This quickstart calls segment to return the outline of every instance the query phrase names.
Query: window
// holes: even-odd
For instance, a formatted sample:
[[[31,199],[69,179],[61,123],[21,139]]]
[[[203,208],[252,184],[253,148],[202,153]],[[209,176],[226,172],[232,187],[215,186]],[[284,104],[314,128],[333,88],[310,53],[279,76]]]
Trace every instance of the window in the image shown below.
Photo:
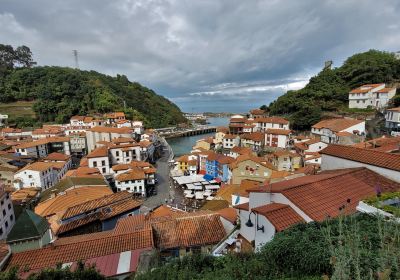
[[[104,166],[107,164],[105,164],[105,160],[104,160],[101,162],[103,167]]]
[[[97,162],[95,160],[93,163],[93,167],[97,167]]]
[[[14,218],[12,214],[10,215],[10,219],[12,222]]]
[[[119,151],[116,151],[116,156],[119,156]]]
[[[5,224],[6,228],[8,228],[8,221],[6,221]]]
[[[8,204],[8,208],[10,211],[11,207],[11,204]]]
[[[1,200],[1,205],[4,205],[4,200]]]
[[[102,173],[106,173],[106,168],[102,168]]]
[[[28,178],[32,178],[32,175],[28,175]]]
[[[6,212],[3,208],[3,216],[6,216]]]

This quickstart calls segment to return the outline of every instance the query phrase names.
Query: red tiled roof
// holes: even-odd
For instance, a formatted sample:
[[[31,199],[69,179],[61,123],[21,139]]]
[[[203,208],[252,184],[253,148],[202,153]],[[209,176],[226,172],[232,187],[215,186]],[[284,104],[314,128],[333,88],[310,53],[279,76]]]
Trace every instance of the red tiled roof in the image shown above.
[[[137,168],[132,168],[132,169],[124,173],[117,175],[115,178],[116,181],[120,181],[120,182],[124,181],[137,180],[141,180],[145,179],[145,174],[141,168],[139,168],[135,167]]]
[[[354,89],[350,91],[351,94],[356,93],[365,93],[377,87],[382,85],[382,83],[378,83],[380,84],[366,84]]]
[[[108,157],[108,148],[105,146],[101,146],[91,151],[86,157],[89,158],[104,157]]]
[[[239,136],[232,134],[224,134],[226,135],[222,138],[227,139],[235,139]]]
[[[221,132],[226,134],[227,133],[229,132],[229,128],[222,126],[218,127],[216,129],[217,132]]]
[[[17,253],[12,255],[7,267],[8,269],[15,266],[32,270],[54,267],[59,263],[68,263],[92,258],[102,256],[143,248],[153,248],[153,240],[151,228],[146,230],[133,232],[128,234],[104,237],[104,238],[86,240],[74,243],[62,245],[50,245],[44,248]]]
[[[250,192],[262,192],[281,193],[313,220],[321,221],[327,218],[327,216],[334,217],[338,216],[340,213],[339,207],[346,205],[346,214],[355,212],[359,201],[367,197],[375,195],[377,186],[383,192],[391,192],[400,190],[400,184],[390,180],[366,168],[354,168],[350,169],[335,170],[327,172],[323,172],[317,175],[305,176],[289,180],[266,185],[250,190]],[[349,198],[351,203],[346,203]]]
[[[162,249],[186,247],[198,246],[218,243],[225,237],[226,233],[218,214],[213,214],[209,212],[200,212],[188,213],[184,215],[175,217],[165,216],[158,218],[152,218],[148,219],[144,215],[127,217],[119,220],[115,228],[115,233],[129,232],[140,229],[152,227],[156,237],[155,239],[158,248]]]
[[[237,218],[237,214],[235,209],[230,207],[222,209],[216,211],[219,215],[232,223],[236,223]]]
[[[320,129],[325,128],[332,130],[330,131],[338,132],[351,127],[360,123],[364,122],[364,120],[360,120],[347,118],[339,118],[341,119],[334,118],[336,119],[331,119],[323,120],[313,125],[312,128]]]
[[[271,117],[267,117],[259,118],[255,119],[255,122],[260,123],[268,123],[285,124],[289,124],[289,121],[286,119],[281,117],[273,116]]]
[[[249,203],[242,203],[244,204],[239,204],[232,207],[239,210],[244,210],[249,211]]]
[[[68,161],[71,157],[71,156],[60,153],[57,153],[55,152],[48,155],[48,156],[44,158],[44,160],[59,161]]]
[[[109,127],[97,126],[87,130],[89,131],[103,133],[108,133],[125,134],[129,134],[133,131],[131,130],[133,129],[124,127],[119,128],[113,127]]]
[[[293,225],[298,223],[305,222],[303,218],[295,211],[289,205],[278,203],[272,203],[251,209],[258,214],[265,216],[272,224],[278,232],[283,230]]]
[[[388,88],[384,87],[386,88],[381,89],[375,92],[382,93],[387,93],[395,89],[396,88]]]
[[[332,144],[325,148],[319,153],[354,161],[359,162],[376,166],[384,168],[393,170],[400,171],[400,154],[393,154],[372,150],[353,147],[349,146],[337,145]]]
[[[254,110],[250,110],[250,113],[254,115],[261,115],[265,114],[265,111],[261,109],[252,109]]]
[[[71,207],[66,211],[62,217],[62,219],[67,219],[74,216],[85,213],[98,208],[123,200],[130,198],[132,198],[132,194],[126,191],[121,191],[123,192],[120,192],[109,195],[93,200],[79,204],[75,206]]]
[[[386,110],[389,111],[400,112],[400,107],[395,107],[397,108],[392,108]]]
[[[289,135],[293,132],[291,130],[279,129],[267,129],[266,132],[266,134],[283,135]]]
[[[255,132],[251,133],[246,133],[242,134],[241,138],[243,139],[255,141],[261,142],[264,141],[265,134],[261,132]]]

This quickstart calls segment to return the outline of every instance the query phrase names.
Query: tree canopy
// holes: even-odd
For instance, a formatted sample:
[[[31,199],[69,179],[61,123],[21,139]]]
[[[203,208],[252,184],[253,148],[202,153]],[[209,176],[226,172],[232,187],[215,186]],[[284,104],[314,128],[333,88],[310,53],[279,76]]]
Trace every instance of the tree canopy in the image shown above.
[[[341,67],[331,69],[327,68],[322,70],[318,75],[310,79],[309,83],[302,89],[295,91],[289,91],[274,101],[269,106],[270,114],[277,115],[284,115],[290,118],[293,128],[302,130],[307,129],[314,123],[320,120],[323,112],[336,111],[348,105],[348,94],[351,89],[365,84],[374,83],[396,83],[400,82],[400,60],[396,59],[394,54],[375,50],[370,51],[354,55],[348,58]],[[399,97],[396,97],[394,101],[399,103]]]
[[[146,125],[154,127],[162,127],[177,124],[185,121],[181,111],[174,103],[136,82],[130,82],[124,74],[112,77],[93,71],[83,71],[76,69],[60,67],[46,67],[20,68],[14,69],[3,78],[0,84],[0,101],[5,103],[19,101],[35,101],[33,108],[39,122],[67,122],[71,116],[125,110],[128,116],[145,121]]]

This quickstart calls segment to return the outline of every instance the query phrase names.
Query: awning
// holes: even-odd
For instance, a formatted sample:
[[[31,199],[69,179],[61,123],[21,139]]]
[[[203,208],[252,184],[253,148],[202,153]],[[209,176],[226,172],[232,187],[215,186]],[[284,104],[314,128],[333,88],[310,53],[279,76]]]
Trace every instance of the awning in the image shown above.
[[[209,181],[213,180],[213,176],[209,175],[210,174],[206,174],[202,177],[206,180]]]

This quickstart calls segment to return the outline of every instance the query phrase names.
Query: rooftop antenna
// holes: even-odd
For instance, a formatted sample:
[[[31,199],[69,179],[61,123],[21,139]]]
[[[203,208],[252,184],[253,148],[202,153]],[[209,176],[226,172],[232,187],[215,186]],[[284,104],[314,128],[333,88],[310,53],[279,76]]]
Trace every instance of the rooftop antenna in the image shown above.
[[[77,50],[73,50],[73,52],[75,63],[75,68],[78,69],[79,69],[78,58],[78,51]]]

